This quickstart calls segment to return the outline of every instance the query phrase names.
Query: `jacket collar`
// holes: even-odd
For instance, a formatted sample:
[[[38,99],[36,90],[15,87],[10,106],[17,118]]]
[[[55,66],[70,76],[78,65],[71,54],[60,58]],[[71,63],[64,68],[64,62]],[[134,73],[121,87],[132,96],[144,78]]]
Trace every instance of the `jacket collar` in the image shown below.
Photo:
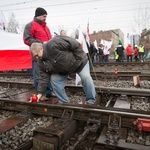
[[[44,47],[42,59],[43,61],[47,60],[47,56],[46,45],[44,43],[43,47]]]
[[[46,27],[46,22],[43,22],[35,17],[34,16],[34,21],[38,23],[39,24],[44,27],[45,25]]]

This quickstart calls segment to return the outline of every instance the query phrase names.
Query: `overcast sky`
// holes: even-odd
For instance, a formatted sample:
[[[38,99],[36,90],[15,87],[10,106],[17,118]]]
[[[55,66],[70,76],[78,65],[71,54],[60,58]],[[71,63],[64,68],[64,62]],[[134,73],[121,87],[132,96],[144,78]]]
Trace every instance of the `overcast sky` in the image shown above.
[[[42,7],[46,9],[48,13],[47,23],[52,32],[58,32],[62,28],[66,30],[71,30],[80,26],[85,33],[87,25],[89,19],[90,34],[94,31],[106,30],[115,29],[121,29],[126,36],[127,33],[134,34],[139,33],[139,29],[135,21],[141,19],[142,14],[142,19],[150,14],[150,0],[14,0],[0,0],[0,8],[3,12],[4,15],[7,21],[11,13],[14,13],[16,18],[20,25],[24,25],[33,19],[36,7]],[[149,20],[145,26],[150,27],[150,20]],[[148,10],[148,14],[144,15],[145,14]]]

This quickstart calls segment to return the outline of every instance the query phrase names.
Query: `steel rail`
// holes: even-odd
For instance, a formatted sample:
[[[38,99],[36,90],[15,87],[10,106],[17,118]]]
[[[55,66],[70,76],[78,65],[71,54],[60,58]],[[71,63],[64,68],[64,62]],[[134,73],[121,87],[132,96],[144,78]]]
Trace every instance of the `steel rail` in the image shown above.
[[[105,108],[100,106],[92,105],[70,104],[69,103],[65,104],[56,104],[34,103],[30,103],[26,101],[9,100],[1,99],[0,100],[0,108],[3,109],[16,109],[16,107],[18,111],[21,111],[25,109],[25,108],[31,111],[32,112],[37,112],[37,111],[39,107],[39,113],[42,110],[43,113],[45,113],[43,109],[40,108],[50,109],[48,110],[50,111],[45,114],[51,114],[51,110],[62,110],[66,109],[69,110],[73,110],[74,112],[85,113],[83,112],[87,113],[106,114],[104,115],[116,114],[125,116],[130,117],[141,117],[150,118],[150,114],[149,111],[140,111],[140,112],[135,110],[121,109],[121,110],[118,108]],[[57,115],[60,112],[55,111],[52,113],[56,112]],[[21,106],[25,106],[24,107],[19,107]],[[53,115],[55,116],[55,114],[52,114]],[[20,108],[20,110],[18,109]]]
[[[95,86],[96,90],[97,93],[100,94],[104,93],[113,94],[117,94],[122,95],[120,94],[135,96],[146,96],[150,97],[150,91],[149,89],[145,89],[131,88],[123,88],[109,87],[99,86]],[[33,89],[33,83],[31,82],[21,82],[5,81],[0,81],[0,85],[2,86],[13,87],[20,88],[20,87],[24,88],[24,87],[26,88]],[[65,86],[66,90],[74,92],[83,92],[83,87],[80,85],[76,86],[72,85],[67,85]]]
[[[102,74],[96,73],[97,77],[97,79],[101,81],[104,80],[110,81],[123,80],[133,81],[133,77],[135,76],[139,76],[140,78],[140,80],[145,80],[150,81],[150,74],[119,74],[119,72],[117,76],[114,75],[114,73],[104,74]],[[4,79],[0,79],[0,82],[7,82],[12,79],[10,78],[13,77],[13,80],[18,80],[18,77],[20,77],[19,81],[20,80],[22,80],[29,79],[32,83],[33,81],[33,79],[31,75],[30,76],[25,74],[24,75],[14,76],[5,76],[5,78]],[[96,81],[96,79],[94,75],[95,74],[91,74],[91,75],[94,81],[95,79]],[[74,81],[75,79],[75,75],[71,75],[71,77]]]

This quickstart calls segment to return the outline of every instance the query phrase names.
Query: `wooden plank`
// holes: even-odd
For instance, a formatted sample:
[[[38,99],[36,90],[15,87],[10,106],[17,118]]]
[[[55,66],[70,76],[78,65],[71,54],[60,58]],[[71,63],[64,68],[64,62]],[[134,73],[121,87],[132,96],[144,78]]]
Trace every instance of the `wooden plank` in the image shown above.
[[[29,117],[29,116],[24,117],[18,116],[15,116],[8,118],[4,120],[1,120],[0,123],[0,132],[5,132],[11,129],[17,125],[21,125],[20,124],[27,121]]]

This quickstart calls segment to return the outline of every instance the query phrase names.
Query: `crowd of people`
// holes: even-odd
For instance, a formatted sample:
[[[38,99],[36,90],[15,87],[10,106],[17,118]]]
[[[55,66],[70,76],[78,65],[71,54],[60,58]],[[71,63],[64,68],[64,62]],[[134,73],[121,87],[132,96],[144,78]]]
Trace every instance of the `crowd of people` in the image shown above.
[[[139,47],[136,45],[135,44],[133,48],[131,44],[128,44],[126,48],[124,48],[121,41],[119,39],[118,45],[115,49],[114,51],[115,55],[116,62],[123,62],[125,60],[125,56],[127,61],[128,62],[132,62],[133,60],[137,62],[137,61],[144,62],[144,55],[145,49],[143,45],[141,44]]]
[[[110,51],[109,49],[104,49],[104,45],[100,44],[99,45],[97,49],[94,45],[94,43],[90,43],[90,46],[87,44],[89,52],[89,55],[93,63],[100,62],[108,62],[109,61],[109,57]]]
[[[47,97],[57,97],[59,103],[66,103],[70,102],[69,98],[65,91],[65,84],[67,79],[71,79],[69,75],[72,73],[76,73],[80,76],[86,97],[86,103],[93,104],[96,102],[96,93],[93,80],[90,74],[90,70],[89,61],[93,63],[98,62],[109,62],[110,49],[102,44],[101,44],[96,48],[92,42],[89,46],[87,43],[87,45],[89,52],[88,56],[84,51],[81,45],[77,40],[66,35],[65,31],[61,30],[59,36],[58,34],[53,38],[50,30],[46,24],[47,11],[44,8],[38,7],[35,11],[34,19],[25,26],[23,40],[26,45],[28,45],[32,55],[32,70],[35,90],[38,98],[38,100],[45,101]],[[126,54],[127,62],[132,61],[134,56],[135,61],[139,61],[144,62],[144,45],[137,46],[136,44],[133,49],[130,43],[125,50],[120,39],[117,46],[114,51],[116,62],[123,62]]]
[[[114,55],[116,62],[123,62],[125,61],[130,62],[134,61],[139,62],[137,61],[144,62],[144,57],[145,49],[143,45],[141,44],[140,46],[136,45],[133,46],[130,44],[129,43],[125,49],[124,46],[123,46],[121,41],[119,39],[118,44],[114,50]],[[91,42],[90,46],[88,46],[90,57],[92,61],[92,63],[101,62],[107,62],[109,61],[110,49],[107,49],[103,46],[105,45],[100,44],[98,48],[95,47],[93,42],[92,44]]]

